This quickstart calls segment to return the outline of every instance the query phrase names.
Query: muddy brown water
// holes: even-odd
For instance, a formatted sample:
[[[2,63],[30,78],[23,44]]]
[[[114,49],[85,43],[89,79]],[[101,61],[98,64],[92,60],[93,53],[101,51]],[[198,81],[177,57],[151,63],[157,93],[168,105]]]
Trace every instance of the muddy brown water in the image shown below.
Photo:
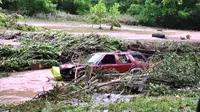
[[[108,35],[108,36],[121,38],[135,40],[160,40],[162,39],[152,37],[152,34],[155,33],[161,33],[166,35],[167,38],[168,36],[168,40],[180,40],[180,37],[186,37],[186,35],[190,35],[191,36],[191,40],[196,41],[200,41],[200,31],[194,31],[182,30],[178,30],[159,28],[150,27],[140,26],[131,26],[123,25],[122,28],[116,28],[112,31],[109,30],[110,26],[106,25],[102,25],[102,27],[105,29],[101,30],[98,29],[99,25],[94,24],[90,24],[75,22],[59,22],[41,21],[30,20],[25,22],[23,21],[19,22],[19,24],[26,24],[40,27],[44,27],[52,30],[59,31],[66,31],[70,33],[81,34],[87,34],[92,32],[95,33],[103,35]],[[160,30],[162,31],[157,31]]]
[[[53,76],[51,73],[49,69],[47,70],[29,71],[23,72],[11,73],[9,77],[5,77],[0,79],[0,104],[17,104],[22,103],[25,101],[30,100],[39,93],[53,89],[53,84],[56,82],[53,80]]]

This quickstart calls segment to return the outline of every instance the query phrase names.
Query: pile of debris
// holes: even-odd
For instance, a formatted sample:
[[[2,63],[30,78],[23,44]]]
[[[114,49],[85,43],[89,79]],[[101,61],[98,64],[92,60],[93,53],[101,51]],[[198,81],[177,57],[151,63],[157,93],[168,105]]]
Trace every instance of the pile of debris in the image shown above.
[[[139,73],[140,72],[133,74],[129,73],[119,74],[114,73],[108,74],[104,74],[103,76],[99,77],[99,73],[95,73],[91,67],[87,66],[86,65],[86,70],[85,74],[81,77],[73,80],[68,83],[64,83],[60,85],[62,86],[56,86],[57,89],[54,89],[54,93],[56,90],[56,92],[60,91],[56,97],[56,99],[60,99],[61,100],[67,98],[71,98],[72,95],[74,99],[75,98],[77,97],[81,94],[85,94],[102,93],[106,93],[123,94],[127,94],[140,93],[144,92],[145,87],[148,77],[148,75],[147,74]],[[105,78],[102,77],[106,76],[105,77]],[[107,76],[109,75],[110,77]]]

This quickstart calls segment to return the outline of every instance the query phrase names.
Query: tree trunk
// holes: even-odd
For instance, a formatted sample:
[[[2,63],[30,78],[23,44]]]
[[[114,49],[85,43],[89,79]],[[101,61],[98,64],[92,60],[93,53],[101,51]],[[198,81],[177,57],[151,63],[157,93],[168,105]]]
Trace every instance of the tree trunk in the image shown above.
[[[110,30],[111,30],[115,29],[113,27],[113,25],[111,25]]]
[[[101,25],[101,23],[99,29],[102,30],[103,29]]]

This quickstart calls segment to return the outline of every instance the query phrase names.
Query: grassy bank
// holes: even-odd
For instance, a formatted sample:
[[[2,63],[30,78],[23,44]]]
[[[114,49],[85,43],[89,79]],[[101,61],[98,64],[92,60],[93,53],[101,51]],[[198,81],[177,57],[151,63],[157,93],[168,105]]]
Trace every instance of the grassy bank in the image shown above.
[[[198,100],[198,98],[196,97],[191,97],[171,96],[161,96],[157,97],[145,96],[138,96],[134,98],[129,102],[119,102],[108,104],[100,104],[99,106],[95,106],[95,107],[91,104],[89,104],[85,106],[77,106],[66,104],[66,102],[65,101],[55,102],[51,102],[46,100],[42,100],[27,102],[26,103],[15,106],[3,106],[1,107],[5,110],[9,109],[12,112],[28,112],[26,111],[33,112],[81,112],[85,112],[90,111],[95,112],[99,110],[101,111],[106,110],[113,112],[121,112],[125,111],[132,112],[152,112],[150,111],[157,112],[186,112],[184,111],[191,112],[195,112]]]

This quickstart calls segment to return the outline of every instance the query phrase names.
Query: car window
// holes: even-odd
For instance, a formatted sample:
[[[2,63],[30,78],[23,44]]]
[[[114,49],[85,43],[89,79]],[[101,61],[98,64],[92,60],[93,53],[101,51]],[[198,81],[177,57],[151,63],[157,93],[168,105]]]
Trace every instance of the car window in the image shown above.
[[[99,63],[102,64],[116,64],[116,60],[114,55],[105,55],[101,62]]]
[[[131,63],[131,61],[129,57],[127,55],[123,54],[120,54],[118,55],[120,63]]]
[[[135,60],[139,62],[146,62],[146,61],[143,56],[139,55],[132,55]]]
[[[101,54],[93,54],[91,55],[90,55],[86,58],[85,63],[97,64],[97,63],[101,58],[103,55]]]

